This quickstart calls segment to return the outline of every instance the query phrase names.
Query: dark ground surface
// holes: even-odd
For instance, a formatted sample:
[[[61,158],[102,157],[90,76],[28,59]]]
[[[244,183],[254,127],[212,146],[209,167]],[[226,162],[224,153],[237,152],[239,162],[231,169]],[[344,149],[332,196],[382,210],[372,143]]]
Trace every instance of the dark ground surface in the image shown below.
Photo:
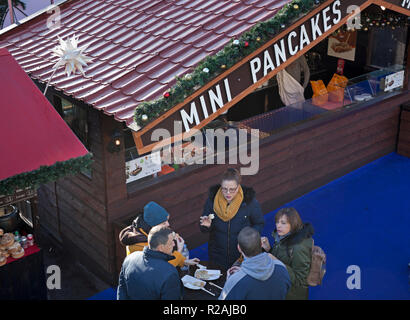
[[[82,265],[71,255],[59,245],[57,241],[51,238],[45,230],[41,230],[40,236],[38,240],[40,246],[43,250],[45,273],[48,266],[53,265],[59,266],[61,271],[61,289],[48,290],[48,300],[84,300],[89,298],[98,293],[111,287],[111,286],[100,279]]]

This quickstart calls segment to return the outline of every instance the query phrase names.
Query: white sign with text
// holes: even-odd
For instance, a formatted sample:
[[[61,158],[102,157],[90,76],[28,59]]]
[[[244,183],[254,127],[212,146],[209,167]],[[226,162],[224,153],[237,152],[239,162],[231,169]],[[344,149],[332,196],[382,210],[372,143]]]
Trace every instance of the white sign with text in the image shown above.
[[[142,157],[126,162],[126,184],[136,180],[143,178],[147,176],[152,175],[160,171],[161,171],[161,161],[160,152],[153,152]]]

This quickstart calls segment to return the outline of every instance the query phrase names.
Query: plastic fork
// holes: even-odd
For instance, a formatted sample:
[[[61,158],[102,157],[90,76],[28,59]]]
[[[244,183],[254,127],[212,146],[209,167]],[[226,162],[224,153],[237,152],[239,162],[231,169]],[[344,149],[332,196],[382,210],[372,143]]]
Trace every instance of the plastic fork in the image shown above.
[[[202,287],[200,287],[202,290],[212,295],[213,296],[215,296],[215,294],[209,291]]]

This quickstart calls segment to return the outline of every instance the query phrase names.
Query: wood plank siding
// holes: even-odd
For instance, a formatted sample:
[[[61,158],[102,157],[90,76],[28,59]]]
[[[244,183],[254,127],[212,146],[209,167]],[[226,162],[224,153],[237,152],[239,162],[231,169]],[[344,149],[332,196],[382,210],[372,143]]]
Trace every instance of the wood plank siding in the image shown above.
[[[123,159],[116,155],[107,154],[105,146],[110,138],[111,128],[106,128],[108,123],[121,127],[122,125],[98,111],[75,100],[69,100],[87,109],[88,137],[88,149],[93,155],[93,163],[90,177],[84,174],[79,174],[75,176],[69,176],[41,187],[38,192],[38,209],[41,226],[47,230],[56,240],[60,242],[80,261],[86,265],[94,272],[105,280],[112,281],[112,275],[115,271],[112,265],[113,255],[112,238],[107,216],[107,199],[111,199],[106,193],[106,187],[116,188],[106,181],[111,179],[107,176],[106,163],[124,163]],[[56,91],[50,90],[50,96]],[[71,99],[65,95],[63,99]],[[111,157],[116,157],[115,161]]]

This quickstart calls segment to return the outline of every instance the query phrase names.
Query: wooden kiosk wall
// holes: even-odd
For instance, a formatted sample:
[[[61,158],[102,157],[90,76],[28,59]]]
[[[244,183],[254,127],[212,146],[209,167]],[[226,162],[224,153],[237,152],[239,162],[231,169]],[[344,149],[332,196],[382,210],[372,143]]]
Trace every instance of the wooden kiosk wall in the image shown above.
[[[45,229],[72,254],[93,272],[102,278],[111,282],[116,271],[113,267],[113,241],[108,209],[110,203],[117,200],[126,198],[125,172],[124,153],[109,153],[106,147],[110,141],[112,133],[116,127],[122,128],[122,124],[116,121],[91,107],[64,95],[64,98],[78,105],[82,105],[88,111],[88,135],[89,141],[87,149],[93,154],[92,174],[90,178],[82,174],[65,178],[42,186],[38,191],[38,209],[41,227]],[[49,87],[48,96],[50,100],[54,94],[60,94]]]

